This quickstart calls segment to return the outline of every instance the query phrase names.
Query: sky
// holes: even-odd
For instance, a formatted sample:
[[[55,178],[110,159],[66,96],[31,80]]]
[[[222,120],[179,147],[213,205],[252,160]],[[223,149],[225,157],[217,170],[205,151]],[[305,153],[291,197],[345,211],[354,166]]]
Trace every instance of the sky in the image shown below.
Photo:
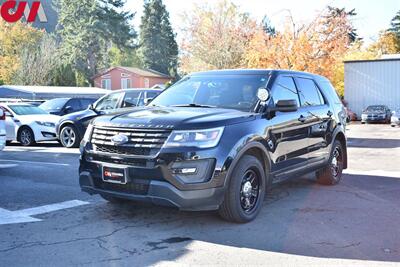
[[[265,14],[269,17],[272,23],[278,30],[283,21],[289,14],[286,10],[290,10],[296,22],[305,22],[309,21],[317,15],[322,9],[328,5],[342,8],[345,7],[347,11],[355,8],[358,15],[352,19],[359,35],[366,43],[370,43],[377,39],[380,31],[389,27],[391,20],[400,9],[400,0],[230,0],[234,3],[239,6],[242,11],[247,12],[254,18],[261,21]],[[181,14],[186,11],[191,9],[194,3],[211,3],[216,0],[163,0],[166,7],[170,14],[171,23],[177,33],[179,38],[179,29],[181,21]],[[134,22],[135,28],[138,29],[143,11],[143,0],[127,0],[127,9],[137,13]]]

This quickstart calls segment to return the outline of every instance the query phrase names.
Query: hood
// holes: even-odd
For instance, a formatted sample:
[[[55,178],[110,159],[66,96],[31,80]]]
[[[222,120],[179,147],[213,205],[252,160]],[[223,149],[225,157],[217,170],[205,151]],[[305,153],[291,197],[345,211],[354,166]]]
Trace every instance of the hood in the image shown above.
[[[256,115],[255,113],[243,112],[231,109],[207,108],[172,107],[141,107],[132,109],[128,112],[103,116],[96,118],[93,124],[100,126],[123,127],[128,126],[134,128],[159,128],[184,130],[189,129],[193,129],[210,128],[229,125],[247,121],[254,120]]]
[[[91,118],[97,116],[98,116],[98,114],[92,110],[88,109],[84,110],[72,113],[65,115],[61,118],[61,121],[67,121],[65,120],[75,121],[87,118]]]
[[[18,118],[22,123],[27,124],[28,124],[35,121],[47,122],[58,123],[61,117],[59,116],[48,114],[37,114],[33,115],[19,115]]]

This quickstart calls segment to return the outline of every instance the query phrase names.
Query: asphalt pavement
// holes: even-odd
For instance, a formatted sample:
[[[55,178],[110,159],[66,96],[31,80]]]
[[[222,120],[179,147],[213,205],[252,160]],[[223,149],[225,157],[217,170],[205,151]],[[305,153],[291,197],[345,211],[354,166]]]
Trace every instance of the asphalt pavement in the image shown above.
[[[55,143],[41,144],[28,148],[13,144],[0,153],[0,266],[91,266],[206,265],[241,266],[245,265],[292,266],[400,266],[400,128],[392,128],[387,125],[365,125],[355,124],[348,126],[349,166],[340,185],[332,187],[317,185],[312,174],[280,184],[266,197],[263,209],[255,221],[241,225],[224,222],[213,212],[180,212],[174,209],[134,203],[117,205],[108,203],[97,196],[90,196],[80,191],[78,183],[78,168],[79,150],[61,148]]]

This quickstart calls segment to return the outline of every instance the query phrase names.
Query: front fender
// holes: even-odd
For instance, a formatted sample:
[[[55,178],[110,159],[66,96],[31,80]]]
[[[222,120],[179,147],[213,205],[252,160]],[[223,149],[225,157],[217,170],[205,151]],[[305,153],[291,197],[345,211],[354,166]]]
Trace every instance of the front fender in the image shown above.
[[[266,148],[265,144],[265,140],[262,136],[254,135],[248,135],[241,138],[235,145],[231,150],[224,164],[224,168],[226,171],[226,177],[224,185],[226,186],[229,184],[230,178],[234,169],[234,168],[243,155],[250,151],[250,150],[257,149],[261,154],[263,156],[264,162],[261,163],[265,166],[266,173],[266,177],[269,177],[268,173],[270,164],[271,164],[269,152]]]

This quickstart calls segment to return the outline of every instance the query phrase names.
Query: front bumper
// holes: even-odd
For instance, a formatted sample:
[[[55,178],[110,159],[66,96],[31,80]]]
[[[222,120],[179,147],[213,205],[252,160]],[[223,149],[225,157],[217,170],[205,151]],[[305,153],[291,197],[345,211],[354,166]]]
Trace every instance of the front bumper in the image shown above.
[[[396,126],[400,126],[400,118],[394,117],[392,117],[391,120],[391,125]]]
[[[149,202],[160,205],[177,207],[181,210],[193,211],[214,210],[218,209],[223,200],[224,194],[224,184],[226,175],[226,171],[221,171],[221,165],[223,161],[208,157],[215,152],[208,151],[184,153],[163,153],[154,158],[148,159],[142,158],[134,159],[130,159],[115,155],[102,155],[97,152],[84,151],[80,160],[80,185],[82,190],[90,194],[100,194],[140,201]],[[116,184],[103,181],[103,166],[109,167],[125,169],[127,180],[127,184]],[[197,169],[193,174],[183,173],[182,170],[192,170]]]
[[[388,119],[385,117],[375,116],[371,116],[365,117],[367,116],[362,116],[361,121],[364,122],[384,122]]]
[[[41,142],[39,141],[52,141],[57,140],[57,137],[55,127],[51,127],[41,126],[42,127],[38,127],[34,128],[35,141]]]
[[[181,191],[168,182],[155,180],[141,181],[125,185],[119,185],[100,183],[98,178],[94,177],[88,172],[84,171],[80,173],[80,184],[82,191],[92,194],[100,194],[132,200],[152,203],[158,205],[174,207],[187,211],[195,211],[216,210],[222,202],[224,194],[224,190],[222,187],[197,190]]]

